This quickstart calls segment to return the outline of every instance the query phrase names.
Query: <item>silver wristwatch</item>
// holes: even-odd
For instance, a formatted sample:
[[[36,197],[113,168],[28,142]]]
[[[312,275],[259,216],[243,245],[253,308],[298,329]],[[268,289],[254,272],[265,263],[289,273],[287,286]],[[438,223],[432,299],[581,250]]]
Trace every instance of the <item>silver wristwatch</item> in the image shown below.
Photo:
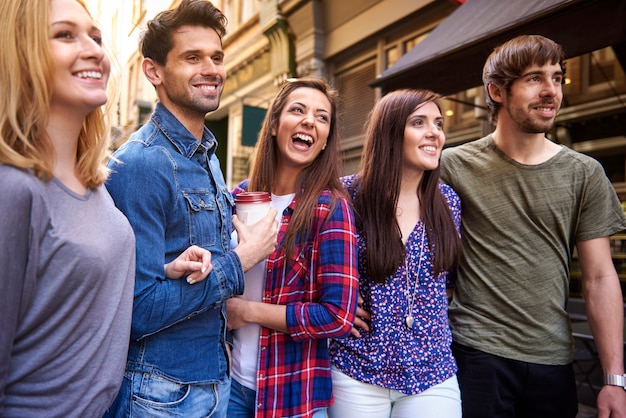
[[[604,383],[605,385],[609,385],[618,386],[624,388],[626,391],[626,374],[622,375],[610,374],[605,374],[604,377]]]

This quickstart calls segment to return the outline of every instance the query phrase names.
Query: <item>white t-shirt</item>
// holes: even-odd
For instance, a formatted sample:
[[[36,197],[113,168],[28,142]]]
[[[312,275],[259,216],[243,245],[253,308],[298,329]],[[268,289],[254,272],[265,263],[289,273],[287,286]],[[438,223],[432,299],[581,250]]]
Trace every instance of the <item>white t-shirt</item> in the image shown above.
[[[233,331],[234,345],[233,343],[232,377],[245,387],[255,390],[257,386],[256,381],[257,373],[260,329],[260,325],[251,323]],[[265,267],[266,261],[264,260],[254,266],[245,273],[245,289],[243,295],[237,296],[252,301],[261,302],[264,287],[265,275]],[[280,196],[272,194],[271,199],[271,206],[277,210],[277,219],[280,224],[283,212],[289,205],[296,193]],[[231,244],[236,242],[235,231],[231,240]]]

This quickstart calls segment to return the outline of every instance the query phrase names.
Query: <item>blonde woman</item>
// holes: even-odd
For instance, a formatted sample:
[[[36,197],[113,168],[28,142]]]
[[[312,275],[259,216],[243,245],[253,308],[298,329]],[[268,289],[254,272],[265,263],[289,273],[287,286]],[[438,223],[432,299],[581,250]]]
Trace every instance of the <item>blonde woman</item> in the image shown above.
[[[114,397],[122,380],[130,330],[135,253],[133,232],[125,217],[116,209],[103,184],[108,175],[105,165],[108,155],[107,131],[102,109],[107,100],[107,83],[110,71],[110,62],[102,47],[102,36],[82,2],[77,0],[13,0],[0,2],[0,38],[3,48],[0,58],[0,230],[0,330],[0,417],[39,417],[43,416],[88,417],[102,416]]]

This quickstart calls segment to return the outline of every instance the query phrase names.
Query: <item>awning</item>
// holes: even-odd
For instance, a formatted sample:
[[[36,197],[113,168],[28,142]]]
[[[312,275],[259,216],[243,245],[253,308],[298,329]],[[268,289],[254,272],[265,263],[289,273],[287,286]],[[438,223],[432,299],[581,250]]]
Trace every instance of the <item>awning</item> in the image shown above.
[[[626,0],[468,0],[452,13],[421,42],[403,56],[392,66],[377,77],[369,86],[382,88],[385,92],[401,88],[424,88],[433,90],[441,94],[451,94],[482,84],[482,68],[487,57],[496,45],[521,34],[539,34],[550,38],[563,45],[567,57],[574,57],[608,46],[616,45],[619,58],[624,68],[626,37]]]

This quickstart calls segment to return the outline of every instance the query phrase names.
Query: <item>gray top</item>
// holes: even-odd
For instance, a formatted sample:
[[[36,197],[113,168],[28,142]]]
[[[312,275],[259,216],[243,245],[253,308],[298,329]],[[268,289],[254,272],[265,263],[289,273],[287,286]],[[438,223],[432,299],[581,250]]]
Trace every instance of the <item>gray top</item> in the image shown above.
[[[571,362],[573,345],[566,307],[569,291],[570,267],[576,242],[612,235],[626,228],[626,219],[615,191],[599,163],[594,159],[565,147],[549,160],[538,165],[524,165],[513,160],[496,148],[491,136],[445,150],[442,157],[441,180],[451,185],[461,198],[462,214],[463,259],[459,270],[449,314],[454,341],[499,356],[533,363],[558,365]]]
[[[0,164],[0,417],[101,417],[116,395],[122,379],[128,347],[132,309],[135,255],[135,242],[131,227],[124,216],[116,208],[103,186],[81,195],[74,193],[55,179],[45,183],[26,172]]]

